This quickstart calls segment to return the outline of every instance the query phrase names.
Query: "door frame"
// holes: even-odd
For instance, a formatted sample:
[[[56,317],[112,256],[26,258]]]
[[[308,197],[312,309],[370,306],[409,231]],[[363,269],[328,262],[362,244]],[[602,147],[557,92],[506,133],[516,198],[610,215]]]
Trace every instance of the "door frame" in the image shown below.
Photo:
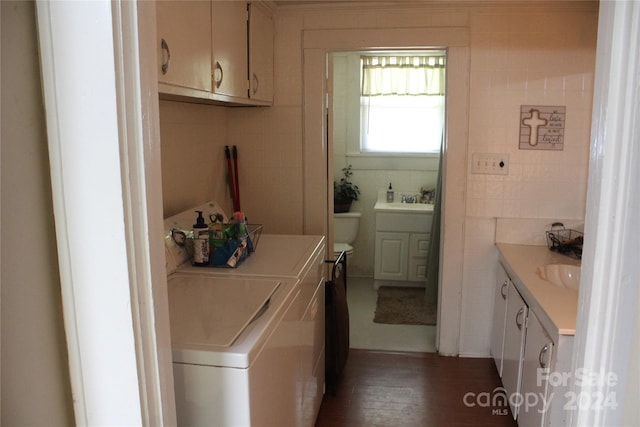
[[[340,51],[362,51],[374,49],[390,50],[442,48],[448,51],[447,125],[443,164],[443,219],[441,231],[436,348],[442,355],[459,355],[462,283],[462,272],[459,266],[463,262],[464,250],[464,234],[466,174],[457,174],[453,171],[466,171],[468,129],[463,126],[453,126],[449,123],[468,123],[469,69],[469,30],[465,28],[401,28],[336,30],[304,30],[303,37],[303,190],[304,233],[328,235],[332,178],[327,171],[328,157],[326,116],[329,90],[327,80],[328,57],[330,53]]]
[[[55,220],[65,332],[68,352],[75,421],[77,425],[176,425],[163,236],[158,90],[156,65],[155,4],[151,2],[97,0],[89,2],[37,2],[37,24]]]

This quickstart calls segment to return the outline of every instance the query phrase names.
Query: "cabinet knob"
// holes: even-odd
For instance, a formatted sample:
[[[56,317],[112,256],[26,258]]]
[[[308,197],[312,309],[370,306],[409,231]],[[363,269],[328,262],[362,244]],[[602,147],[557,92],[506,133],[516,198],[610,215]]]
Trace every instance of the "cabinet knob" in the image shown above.
[[[506,289],[509,281],[505,280],[502,285],[500,291],[501,295],[504,301],[507,297]]]
[[[547,344],[543,346],[539,354],[539,364],[541,368],[546,368],[547,366],[548,361],[544,361],[543,359],[544,355],[546,355],[549,349],[549,348],[548,344]]]
[[[167,74],[169,68],[170,58],[170,50],[168,44],[164,38],[162,40],[161,38],[162,60],[162,64],[161,68],[162,72],[163,75]],[[165,58],[165,51],[166,53],[166,61]]]
[[[525,315],[524,314],[524,308],[521,308],[516,315],[515,322],[516,320],[516,324],[519,330],[522,330],[523,322],[523,320],[521,320],[521,316]]]
[[[223,80],[224,75],[222,67],[218,60],[216,61],[214,73],[214,80],[216,88],[220,88],[221,85]]]
[[[252,95],[255,95],[257,92],[259,88],[259,80],[256,74],[257,73],[253,73],[253,84]]]

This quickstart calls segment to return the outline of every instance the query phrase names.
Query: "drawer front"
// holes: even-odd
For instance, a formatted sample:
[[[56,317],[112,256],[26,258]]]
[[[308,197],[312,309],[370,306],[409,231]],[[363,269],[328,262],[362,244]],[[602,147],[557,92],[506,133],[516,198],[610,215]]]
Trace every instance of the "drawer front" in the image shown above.
[[[429,232],[431,227],[432,213],[393,213],[381,212],[376,214],[376,231],[416,232],[421,233]]]
[[[407,280],[412,281],[424,282],[426,280],[427,262],[426,258],[411,258],[409,261],[408,271],[408,275]]]
[[[409,257],[418,257],[427,258],[429,251],[430,237],[430,233],[419,233],[415,234],[410,234],[410,240]]]

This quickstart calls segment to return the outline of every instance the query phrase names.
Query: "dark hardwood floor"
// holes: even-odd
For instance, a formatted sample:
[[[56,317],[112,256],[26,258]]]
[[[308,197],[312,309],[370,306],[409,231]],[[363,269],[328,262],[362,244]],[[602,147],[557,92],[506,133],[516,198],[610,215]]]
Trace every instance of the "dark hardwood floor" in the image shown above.
[[[491,402],[495,395],[500,393],[501,383],[492,359],[461,358],[440,356],[434,353],[405,353],[385,352],[351,349],[346,366],[338,382],[335,397],[328,392],[324,397],[315,427],[361,427],[384,426],[402,427],[417,426],[517,426],[508,409],[503,406],[492,406]]]

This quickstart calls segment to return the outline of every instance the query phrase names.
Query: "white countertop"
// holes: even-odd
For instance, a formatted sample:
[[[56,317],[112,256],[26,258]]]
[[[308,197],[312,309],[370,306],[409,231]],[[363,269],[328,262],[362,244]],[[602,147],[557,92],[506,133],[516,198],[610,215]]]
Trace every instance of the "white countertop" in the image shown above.
[[[379,212],[394,212],[398,213],[402,212],[415,213],[432,213],[434,208],[434,204],[418,203],[406,203],[396,202],[390,203],[378,201],[374,206],[374,211]]]
[[[377,199],[374,208],[375,212],[406,213],[432,213],[434,208],[434,204],[420,203],[402,203],[402,196],[404,195],[415,196],[419,198],[421,192],[417,191],[394,191],[394,201],[390,203],[387,202],[386,197],[386,190],[379,190]]]
[[[561,264],[580,265],[580,261],[551,251],[545,246],[497,243],[500,261],[526,302],[534,311],[549,334],[557,341],[557,335],[574,335],[575,333],[578,304],[578,291],[560,287],[542,279],[535,273],[538,266],[550,264]]]

